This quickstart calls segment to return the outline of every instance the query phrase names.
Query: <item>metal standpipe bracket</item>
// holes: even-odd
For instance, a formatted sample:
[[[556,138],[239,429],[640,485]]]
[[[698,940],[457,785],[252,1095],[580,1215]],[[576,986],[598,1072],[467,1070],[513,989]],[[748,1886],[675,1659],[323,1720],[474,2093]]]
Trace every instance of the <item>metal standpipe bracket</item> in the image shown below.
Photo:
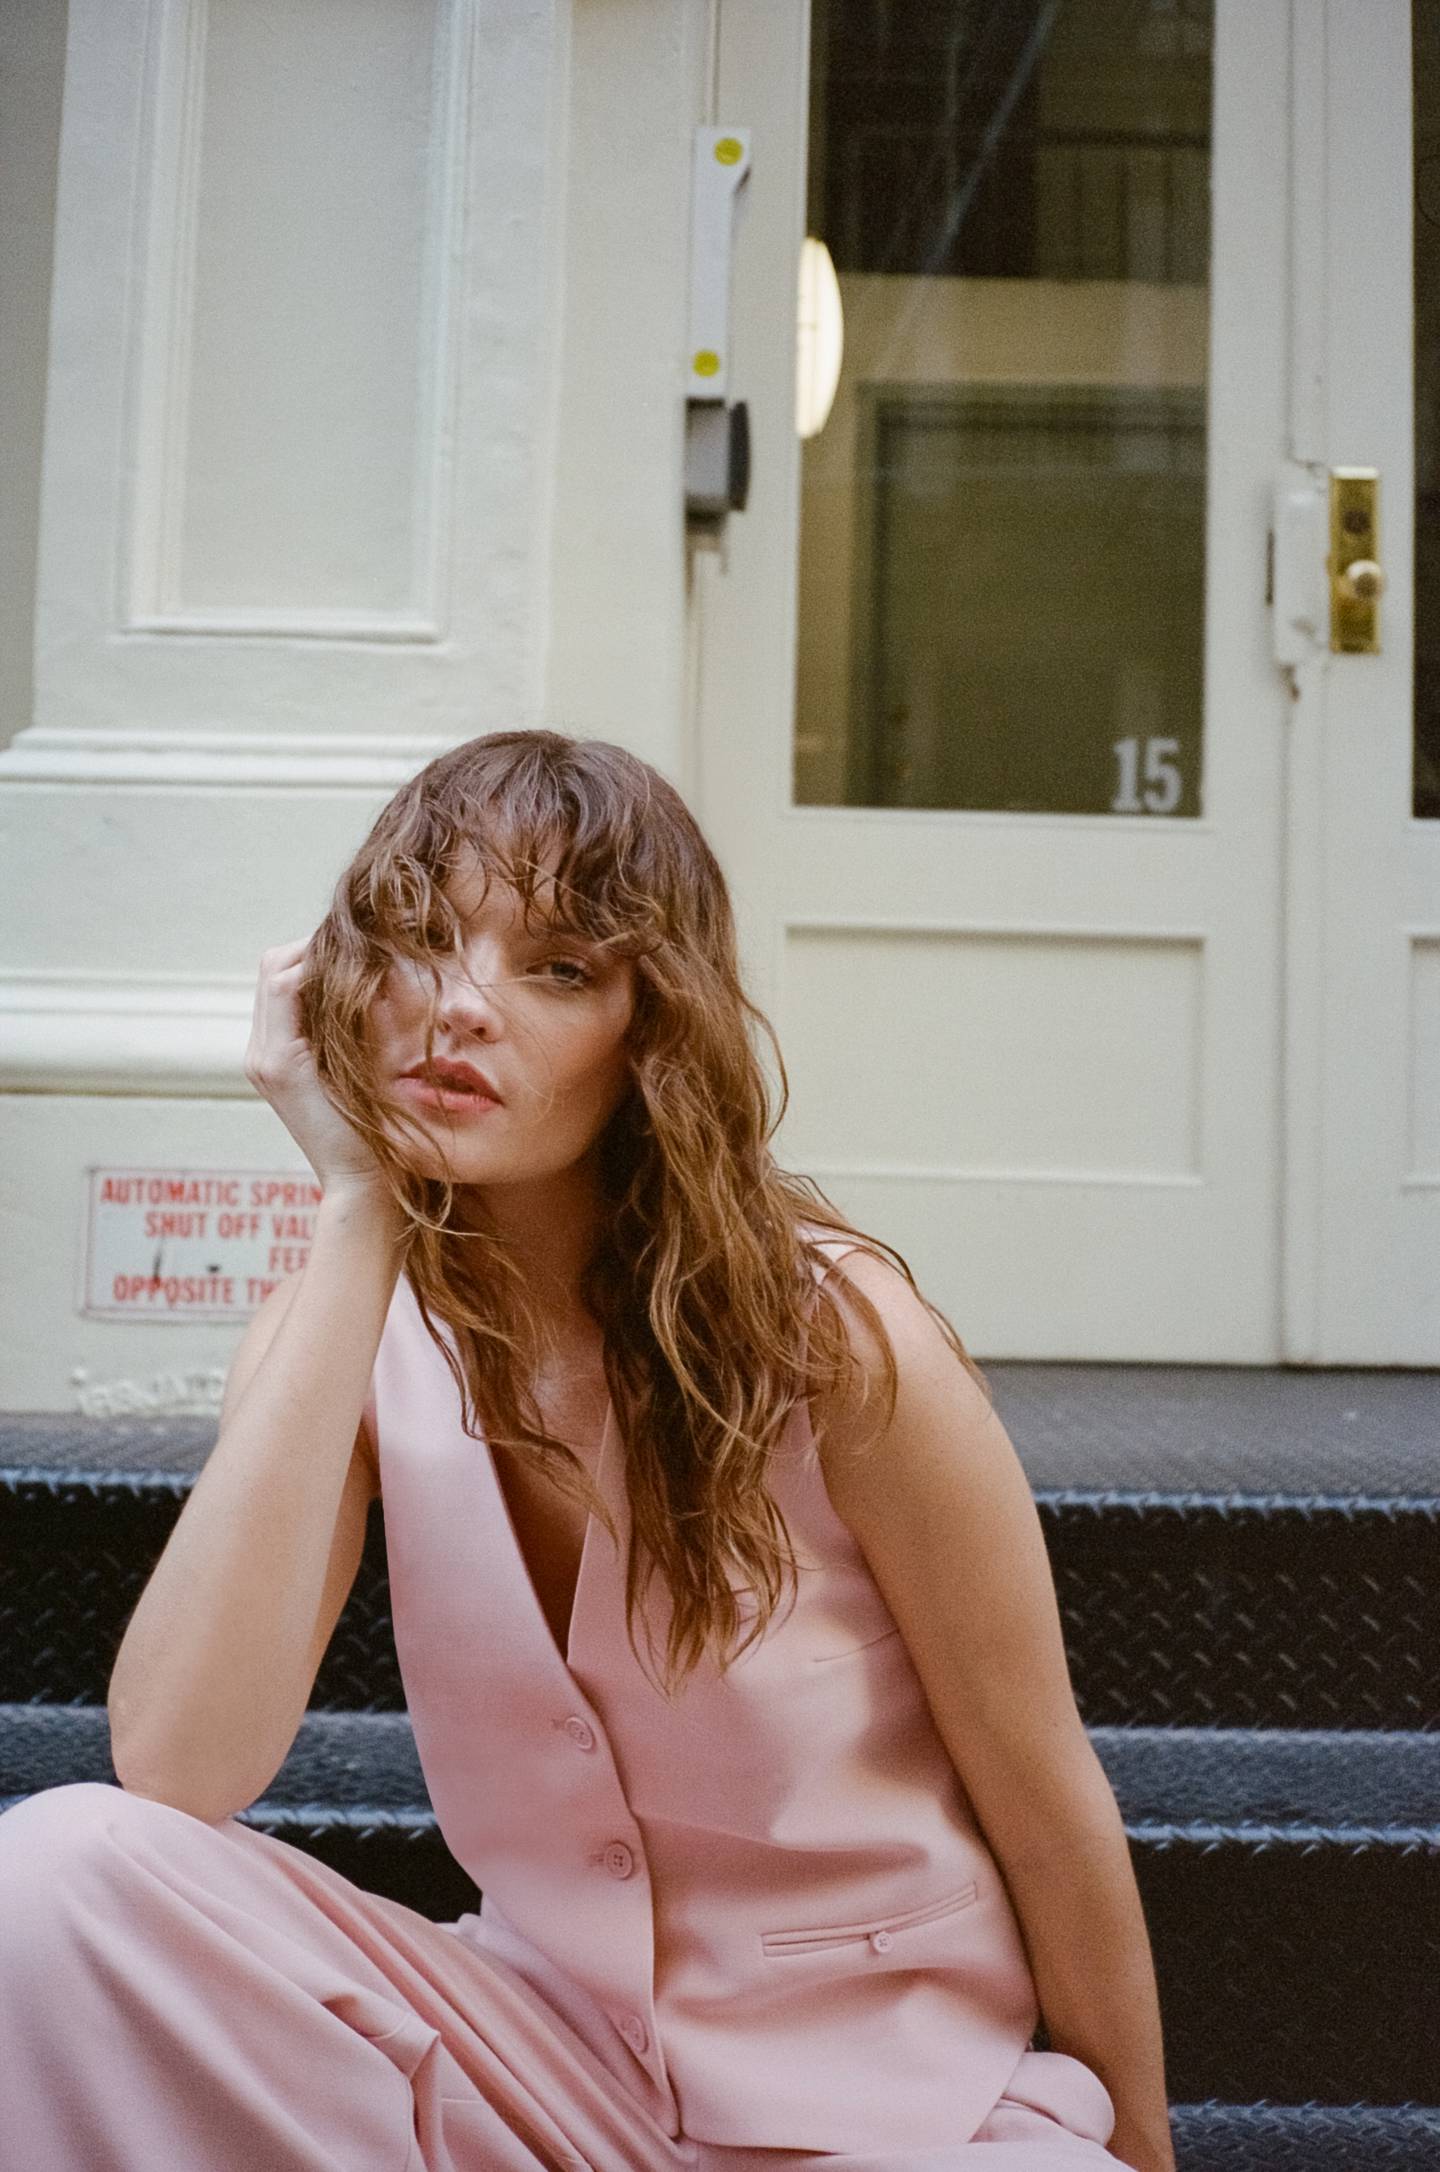
[[[744,511],[748,495],[750,468],[749,412],[745,403],[691,402],[687,406],[685,469],[686,512],[692,522],[714,524],[722,521],[729,511]]]
[[[736,200],[750,169],[750,131],[744,128],[706,128],[696,130],[693,156],[691,254],[687,352],[685,476],[686,515],[695,526],[714,532],[732,510],[743,510],[747,499],[750,465],[748,413],[744,403],[729,404],[729,298]]]

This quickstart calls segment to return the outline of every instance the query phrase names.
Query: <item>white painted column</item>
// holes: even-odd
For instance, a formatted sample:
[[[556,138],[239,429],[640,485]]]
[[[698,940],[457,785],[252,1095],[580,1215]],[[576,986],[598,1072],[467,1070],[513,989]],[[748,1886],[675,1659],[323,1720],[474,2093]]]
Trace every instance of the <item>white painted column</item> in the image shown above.
[[[478,732],[539,723],[622,739],[677,776],[683,762],[682,360],[689,131],[698,116],[705,8],[536,0],[417,0],[314,11],[228,0],[70,0],[37,572],[33,719],[0,756],[0,839],[8,904],[0,950],[0,1163],[5,1171],[0,1360],[8,1409],[208,1408],[245,1316],[256,1255],[209,1225],[193,1246],[147,1236],[137,1209],[95,1209],[93,1170],[240,1177],[308,1176],[297,1148],[241,1072],[259,952],[314,927],[340,870],[397,783],[441,748]],[[235,1267],[227,1302],[108,1309],[102,1299],[127,1259],[149,1271],[163,1244],[163,1277]]]

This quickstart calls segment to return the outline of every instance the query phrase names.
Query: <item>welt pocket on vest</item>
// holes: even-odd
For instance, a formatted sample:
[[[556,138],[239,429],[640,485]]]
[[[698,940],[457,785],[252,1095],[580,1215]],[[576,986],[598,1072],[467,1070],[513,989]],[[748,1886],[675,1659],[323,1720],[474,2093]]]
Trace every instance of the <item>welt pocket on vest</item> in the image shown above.
[[[826,1665],[847,1659],[858,1653],[899,1635],[899,1625],[892,1622],[890,1626],[857,1643],[848,1645],[838,1652],[826,1652],[813,1655],[810,1662],[815,1665]]]
[[[964,1887],[934,1902],[901,1913],[854,1924],[814,1926],[760,1933],[763,1952],[772,1956],[798,1955],[851,1944],[870,1944],[878,1951],[887,1951],[897,1934],[963,1909],[976,1900],[978,1888],[974,1880]]]

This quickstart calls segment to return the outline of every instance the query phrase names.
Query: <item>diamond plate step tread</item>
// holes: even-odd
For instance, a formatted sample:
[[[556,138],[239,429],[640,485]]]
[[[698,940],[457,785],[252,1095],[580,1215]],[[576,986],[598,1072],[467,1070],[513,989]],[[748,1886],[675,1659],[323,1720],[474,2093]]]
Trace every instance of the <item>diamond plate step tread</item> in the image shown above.
[[[1440,2109],[1420,2104],[1286,2105],[1262,2100],[1246,2105],[1208,2099],[1199,2102],[1171,2104],[1170,2118],[1178,2172],[1435,2172],[1440,2163]]]
[[[1160,1488],[1169,1490],[1433,1495],[1440,1487],[1440,1369],[1166,1364],[990,1359],[975,1353],[991,1384],[996,1407],[1033,1487]],[[92,1419],[70,1412],[0,1413],[0,1462],[198,1469],[216,1438],[215,1416],[147,1414]]]
[[[1429,1992],[1440,1971],[1440,1833],[1432,1784],[1437,1738],[1382,1735],[1271,1741],[1278,1771],[1242,1730],[1122,1730],[1091,1731],[1097,1754],[1114,1779],[1151,1934],[1167,2035],[1167,2069],[1177,2100],[1227,2104],[1422,2103],[1440,2095]],[[449,1923],[482,1905],[480,1892],[449,1853],[427,1798],[407,1714],[309,1712],[274,1784],[235,1821],[312,1854],[355,1883],[404,1903],[435,1923]],[[107,1712],[94,1706],[0,1705],[0,1811],[46,1787],[88,1780],[113,1785]],[[1223,2172],[1288,2163],[1312,2132],[1264,2129],[1249,2156],[1244,2133],[1223,2124],[1204,2129],[1204,2156],[1185,2160],[1185,2172]],[[1355,2155],[1328,2160],[1352,2168],[1408,2163],[1411,2140],[1354,2132]],[[1413,1808],[1417,1788],[1429,1819],[1419,1827],[1373,1821],[1376,1807]],[[1327,1788],[1328,1825],[1311,1818],[1302,1785],[1318,1776]],[[1160,1822],[1177,1788],[1189,1814]],[[1375,1974],[1375,1951],[1387,1954],[1385,1971]],[[1347,1801],[1345,1773],[1358,1783]],[[1287,1803],[1301,1816],[1275,1815]]]
[[[1334,1833],[1423,1833],[1440,1846],[1440,1733],[1391,1731],[1105,1726],[1086,1730],[1128,1821],[1137,1826],[1210,1826],[1240,1834],[1324,1828]]]
[[[1440,1369],[1343,1368],[984,1361],[996,1407],[1033,1486],[1259,1492],[1433,1495],[1440,1490]]]
[[[1440,1728],[1440,1581],[1435,1574],[1440,1498],[1425,1496],[1195,1494],[1059,1489],[1034,1494],[1052,1566],[1077,1699],[1088,1724],[1311,1729],[1415,1730]]]
[[[1291,1832],[1340,1844],[1425,1844],[1440,1852],[1440,1735],[1377,1730],[1340,1732],[1193,1728],[1105,1727],[1086,1730],[1128,1824],[1140,1838],[1152,1830],[1264,1845]],[[322,1806],[327,1815],[358,1812],[433,1816],[408,1713],[307,1711],[286,1760],[254,1808],[286,1812]],[[112,1781],[108,1714],[102,1706],[0,1703],[0,1794],[7,1803],[55,1783],[54,1774]]]
[[[1077,1700],[1088,1724],[1385,1730],[1440,1729],[1440,1582],[1432,1572],[1440,1530],[1440,1496],[1186,1494],[1068,1488],[1033,1495],[1052,1564]],[[0,1468],[0,1624],[5,1633],[0,1700],[101,1701],[126,1620],[195,1480],[194,1472],[32,1465]],[[330,1709],[396,1710],[403,1705],[390,1619],[383,1503],[372,1503],[358,1578],[321,1665],[312,1703]]]

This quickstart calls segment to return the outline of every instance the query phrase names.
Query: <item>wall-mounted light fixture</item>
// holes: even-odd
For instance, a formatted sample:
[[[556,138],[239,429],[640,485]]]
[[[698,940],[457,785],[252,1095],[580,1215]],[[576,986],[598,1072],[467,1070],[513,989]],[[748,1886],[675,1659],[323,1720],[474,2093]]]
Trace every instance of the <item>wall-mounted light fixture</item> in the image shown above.
[[[831,411],[843,360],[843,311],[837,275],[826,243],[809,235],[802,243],[799,263],[796,374],[796,429],[802,438],[811,438],[821,432]]]

